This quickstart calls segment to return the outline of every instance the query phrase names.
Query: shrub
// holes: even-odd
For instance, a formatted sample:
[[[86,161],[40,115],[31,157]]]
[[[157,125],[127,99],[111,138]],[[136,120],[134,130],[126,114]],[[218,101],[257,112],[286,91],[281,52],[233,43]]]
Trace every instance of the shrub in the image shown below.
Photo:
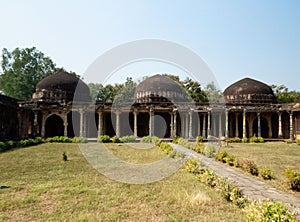
[[[258,143],[264,143],[264,139],[261,137],[256,138],[258,139]]]
[[[241,168],[245,171],[255,176],[258,176],[259,172],[258,168],[254,161],[250,160],[244,160],[239,164],[241,164]]]
[[[292,144],[294,142],[290,139],[285,139],[284,141],[288,144]]]
[[[284,173],[286,177],[288,180],[289,185],[292,190],[300,191],[300,172],[298,172],[291,168],[287,168]]]
[[[112,137],[112,143],[121,143],[121,141],[116,135]]]
[[[178,141],[179,137],[175,137],[174,139],[173,137],[172,143],[177,144],[178,144]]]
[[[250,201],[246,198],[244,198],[239,188],[227,180],[226,179],[222,179],[220,182],[221,190],[221,194],[224,199],[230,202],[231,202],[241,208],[244,208],[249,202]]]
[[[185,169],[189,172],[194,174],[198,174],[201,170],[201,162],[198,160],[194,159],[190,158],[192,159],[188,159],[185,163]]]
[[[7,146],[6,143],[0,141],[0,152],[3,152],[7,150]]]
[[[297,139],[296,142],[297,145],[300,145],[300,139]]]
[[[207,144],[204,149],[204,155],[206,155],[206,156],[211,158],[215,156],[218,152],[218,148],[219,149],[216,145],[212,144]]]
[[[202,143],[197,143],[194,148],[194,150],[195,152],[203,154],[204,153],[205,145]]]
[[[187,142],[189,141],[185,139],[180,137],[179,139],[178,137],[178,141],[177,141],[179,145],[181,145],[185,147],[188,147],[189,142]]]
[[[248,138],[244,137],[242,139],[242,143],[248,143]]]
[[[83,137],[75,137],[73,138],[72,139],[72,143],[87,143],[88,142],[87,138]]]
[[[200,173],[196,175],[197,177],[201,182],[206,184],[212,187],[214,187],[218,186],[220,181],[218,176],[215,173],[215,172],[206,168],[205,170],[200,171]]]
[[[223,159],[225,160],[225,161],[228,165],[233,166],[235,165],[235,157],[233,155],[229,155]]]
[[[186,154],[183,152],[178,151],[174,150],[172,150],[172,151],[169,155],[170,157],[176,159],[177,158],[181,158],[181,159],[185,158]]]
[[[67,161],[68,159],[66,152],[63,152],[62,157],[63,155],[63,161]]]
[[[230,138],[229,142],[232,143],[240,143],[241,141],[242,140],[238,137],[233,137],[235,138]]]
[[[120,138],[121,142],[126,143],[135,142],[136,141],[136,137],[132,135],[126,135],[128,136],[124,136]]]
[[[158,137],[154,136],[146,136],[142,137],[140,142],[145,143],[153,143],[158,146],[160,146],[158,145],[162,142],[161,141]]]
[[[110,143],[110,137],[107,135],[103,135],[98,138],[98,142],[103,143]]]
[[[169,144],[166,142],[161,142],[159,146],[161,150],[165,152],[165,153],[169,155],[173,150],[173,147]]]
[[[288,207],[282,203],[278,202],[270,201],[263,200],[265,201],[257,202],[253,202],[247,205],[243,210],[246,216],[247,221],[252,222],[277,221],[294,221],[295,217],[293,213],[289,211]]]
[[[46,139],[48,140],[46,141],[51,142],[64,143],[72,143],[72,139],[68,137],[62,136],[55,136],[51,138]]]
[[[197,136],[196,138],[196,142],[201,143],[203,142],[203,137],[201,136]]]
[[[260,175],[261,175],[263,179],[268,180],[274,179],[274,177],[275,179],[274,174],[271,169],[267,168],[262,168],[260,171]]]
[[[225,163],[226,161],[224,158],[228,157],[229,155],[226,151],[222,151],[218,153],[215,158],[217,160]]]

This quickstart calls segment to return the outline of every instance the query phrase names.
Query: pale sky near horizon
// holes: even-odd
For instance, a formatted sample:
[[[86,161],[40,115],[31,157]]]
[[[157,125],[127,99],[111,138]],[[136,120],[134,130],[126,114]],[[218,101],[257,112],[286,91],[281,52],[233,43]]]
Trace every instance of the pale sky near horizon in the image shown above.
[[[236,81],[245,77],[250,77],[264,82],[268,84],[285,85],[290,89],[300,91],[299,83],[300,65],[300,1],[296,0],[191,0],[184,1],[176,0],[136,0],[60,1],[16,0],[8,1],[0,0],[0,48],[6,48],[12,50],[17,47],[21,48],[34,46],[52,59],[58,66],[62,66],[68,71],[73,71],[84,76],[85,71],[92,62],[108,50],[128,42],[144,39],[160,39],[170,41],[181,45],[197,53],[207,64],[213,72],[222,90]],[[157,64],[146,64],[137,68],[129,67],[119,70],[120,75],[111,77],[110,82],[124,82],[127,75],[135,78],[142,74],[170,73],[184,76],[183,71],[169,65],[164,66]]]

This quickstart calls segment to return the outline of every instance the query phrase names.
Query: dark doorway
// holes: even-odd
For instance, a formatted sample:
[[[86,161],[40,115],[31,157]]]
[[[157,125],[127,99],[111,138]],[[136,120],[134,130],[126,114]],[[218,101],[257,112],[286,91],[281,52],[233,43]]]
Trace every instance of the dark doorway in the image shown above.
[[[62,118],[59,116],[54,114],[54,115],[49,116],[46,121],[45,126],[45,135],[46,137],[63,136],[64,134],[64,126]]]

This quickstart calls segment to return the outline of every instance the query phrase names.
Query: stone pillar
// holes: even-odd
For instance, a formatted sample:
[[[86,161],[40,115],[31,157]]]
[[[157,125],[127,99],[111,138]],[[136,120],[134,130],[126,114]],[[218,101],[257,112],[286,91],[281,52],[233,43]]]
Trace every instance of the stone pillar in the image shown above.
[[[177,137],[177,112],[175,111],[173,111],[174,115],[174,124],[173,128],[174,126],[173,135],[175,137]]]
[[[84,137],[84,112],[81,108],[79,111],[80,115],[80,137]]]
[[[278,137],[281,138],[283,137],[282,126],[282,113],[280,112],[278,112],[278,121],[279,125],[278,132]]]
[[[198,119],[197,123],[198,121],[197,126],[198,126],[197,129],[197,135],[196,133],[197,136],[201,135],[201,125],[200,116],[198,112],[197,115],[197,119]]]
[[[258,123],[258,127],[257,125],[258,129],[258,135],[256,136],[261,137],[261,121],[260,114],[258,111],[257,115]]]
[[[210,137],[211,135],[211,119],[210,121],[211,117],[210,119],[211,114],[209,111],[208,114],[207,119],[208,117],[207,124],[207,137]]]
[[[33,123],[34,127],[34,136],[37,136],[38,132],[39,133],[38,118],[38,114],[36,110],[34,113],[34,125]]]
[[[290,112],[290,138],[293,142],[294,139],[293,132],[293,112]]]
[[[216,133],[217,135],[216,124],[216,115],[211,115],[213,116],[212,120],[213,124],[213,136],[217,136]]]
[[[41,137],[45,138],[45,121],[46,123],[45,118],[46,118],[46,114],[42,112],[42,124],[41,133]]]
[[[228,132],[229,124],[228,109],[226,109],[225,112],[225,138],[228,138],[229,136],[229,130]]]
[[[190,109],[189,114],[189,137],[190,139],[193,138],[193,124],[192,126],[193,122],[193,111],[194,110]]]
[[[235,137],[237,137],[238,139],[239,135],[239,120],[238,116],[239,118],[239,113],[235,113],[236,120],[235,121],[236,126],[235,127]]]
[[[170,112],[171,121],[170,122],[170,137],[173,138],[174,136],[174,116],[172,112]]]
[[[116,135],[119,139],[120,135],[120,111],[117,110],[115,113],[116,117]]]
[[[189,116],[187,112],[185,115],[185,138],[188,138],[189,136]]]
[[[68,137],[66,136],[68,136],[68,132],[67,127],[68,127],[67,114],[64,114],[63,118],[64,124],[64,136]]]
[[[243,112],[243,138],[247,137],[246,136],[246,109],[244,109]]]
[[[98,113],[98,137],[102,136],[103,134],[103,112],[101,111],[99,112]]]
[[[135,109],[133,113],[134,115],[134,136],[137,137],[138,137],[138,134],[137,129],[138,131],[137,125],[137,121],[138,111],[136,110]]]
[[[219,131],[218,136],[219,138],[222,137],[223,132],[222,131],[222,112],[220,112],[219,115]]]
[[[203,115],[203,119],[202,134],[203,138],[206,138],[206,113],[204,113]]]
[[[268,137],[271,138],[272,138],[272,123],[271,116],[270,116],[267,118],[269,130],[268,133]]]
[[[150,107],[149,114],[149,136],[153,136],[154,134],[154,112],[153,107]]]

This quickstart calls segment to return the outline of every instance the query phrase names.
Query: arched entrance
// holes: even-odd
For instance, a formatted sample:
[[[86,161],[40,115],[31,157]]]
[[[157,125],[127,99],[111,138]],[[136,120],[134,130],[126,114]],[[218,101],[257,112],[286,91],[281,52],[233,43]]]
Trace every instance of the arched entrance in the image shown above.
[[[64,134],[64,128],[63,119],[59,116],[55,114],[54,114],[50,116],[49,116],[46,121],[45,126],[45,136],[48,137],[59,136],[63,136]]]

